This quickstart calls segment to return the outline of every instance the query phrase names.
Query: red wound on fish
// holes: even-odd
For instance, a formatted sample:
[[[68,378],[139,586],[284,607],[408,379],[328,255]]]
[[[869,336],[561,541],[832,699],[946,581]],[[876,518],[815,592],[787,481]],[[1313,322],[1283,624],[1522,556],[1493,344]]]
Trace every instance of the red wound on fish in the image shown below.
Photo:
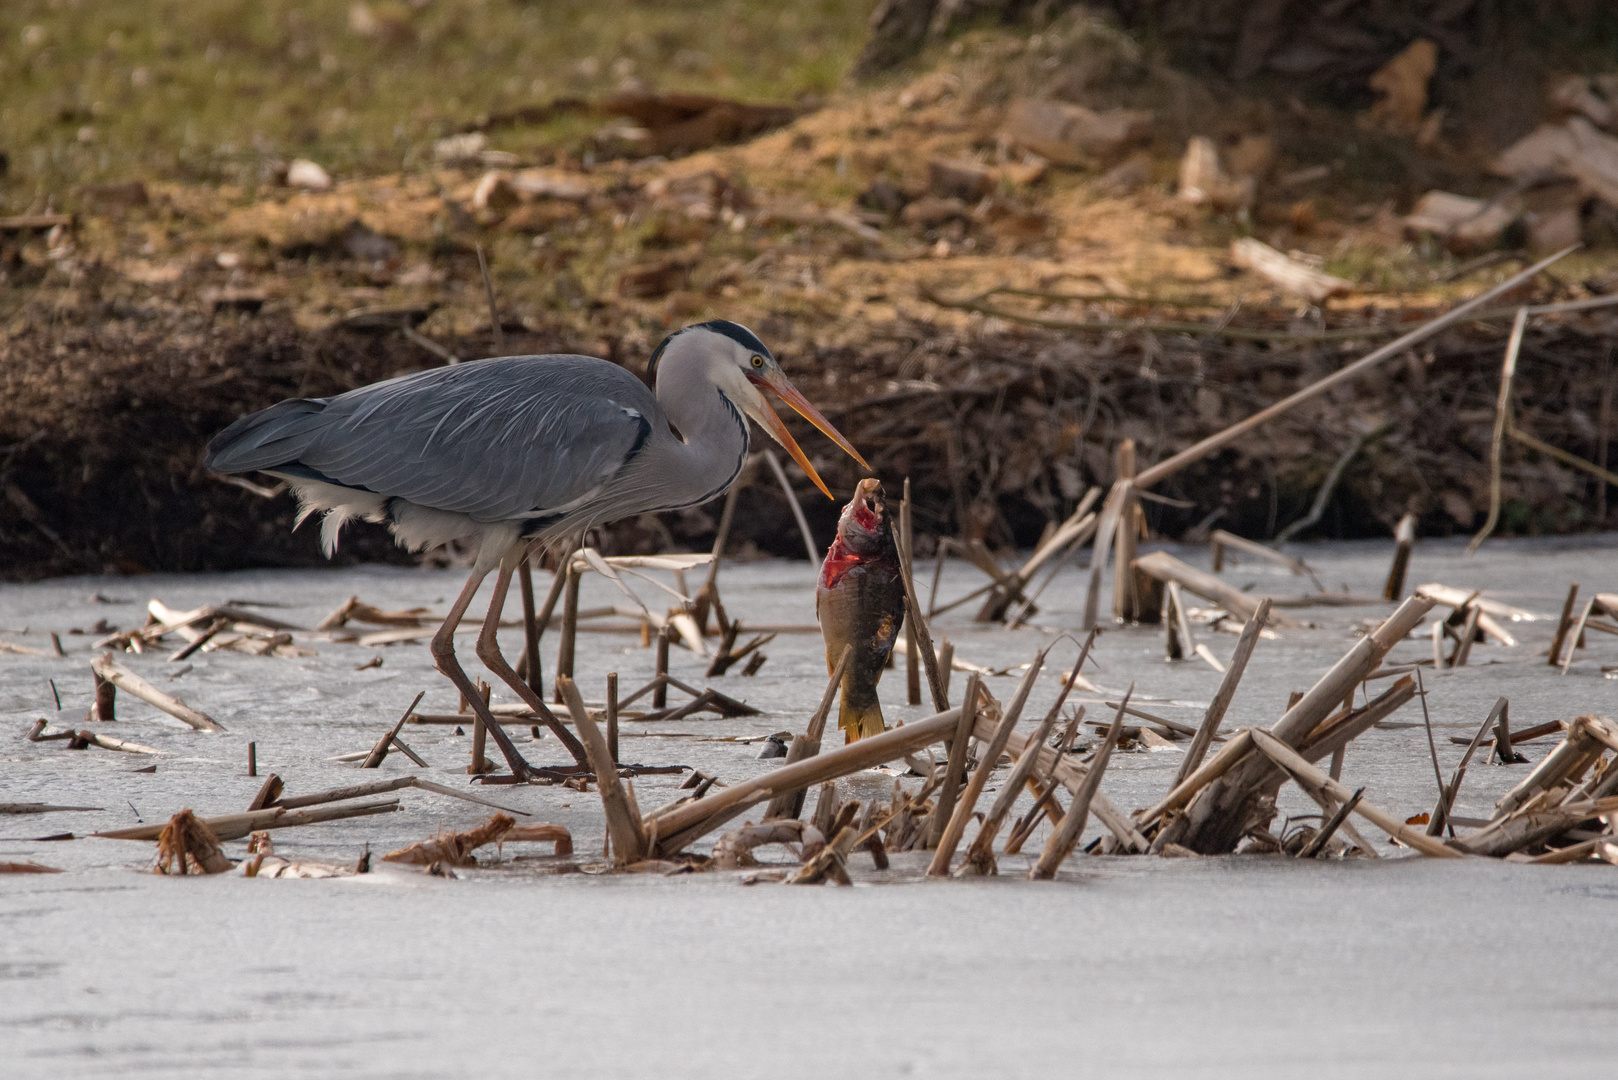
[[[819,583],[822,589],[835,589],[848,572],[861,564],[875,559],[861,556],[849,549],[839,536],[830,547],[822,565]]]

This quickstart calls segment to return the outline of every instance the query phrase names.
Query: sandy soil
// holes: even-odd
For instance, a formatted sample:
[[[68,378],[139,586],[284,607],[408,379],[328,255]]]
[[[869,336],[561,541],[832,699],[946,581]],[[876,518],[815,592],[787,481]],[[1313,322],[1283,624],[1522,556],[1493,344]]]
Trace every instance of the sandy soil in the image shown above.
[[[52,715],[51,678],[75,727],[90,697],[87,637],[65,635],[67,658],[0,656],[0,713],[13,739],[0,754],[0,799],[105,806],[105,811],[0,819],[0,860],[32,859],[68,874],[0,877],[0,1023],[11,1076],[93,1076],[138,1071],[208,1075],[660,1075],[1078,1075],[1591,1076],[1618,1046],[1606,978],[1615,952],[1602,903],[1618,899],[1610,866],[1527,867],[1483,861],[1438,865],[1382,846],[1385,860],[1302,864],[1269,856],[1179,860],[1075,858],[1055,884],[1026,883],[1013,856],[995,881],[916,884],[919,855],[880,875],[856,857],[856,889],[795,890],[720,873],[680,877],[552,875],[526,844],[453,882],[398,870],[326,882],[149,876],[150,845],[106,840],[41,843],[20,838],[162,820],[185,805],[209,815],[241,810],[262,781],[245,776],[245,743],[298,794],[356,782],[355,766],[325,759],[367,747],[421,688],[435,712],[456,706],[420,644],[380,649],[316,641],[318,656],[294,660],[209,652],[173,681],[161,652],[123,661],[225,723],[227,734],[199,735],[121,694],[116,734],[161,750],[156,774],[132,773],[152,759],[21,740],[34,718]],[[445,604],[457,585],[451,572],[367,568],[176,577],[70,579],[0,587],[4,640],[40,646],[48,630],[141,622],[149,595],[178,608],[226,599],[275,600],[277,618],[309,626],[351,594],[384,608]],[[1514,727],[1618,708],[1618,685],[1601,675],[1618,650],[1598,634],[1565,678],[1543,664],[1552,622],[1512,623],[1519,646],[1475,648],[1472,666],[1428,682],[1440,763],[1447,773],[1496,696],[1510,697]],[[695,766],[732,783],[770,768],[743,739],[802,727],[824,683],[818,635],[783,632],[758,677],[714,683],[769,710],[760,718],[624,725],[625,760]],[[1496,544],[1472,560],[1445,541],[1418,545],[1410,580],[1472,588],[1553,617],[1570,580],[1609,589],[1618,535]],[[1261,643],[1227,724],[1267,723],[1351,644],[1353,627],[1388,607],[1307,609],[1316,626]],[[399,813],[279,832],[278,851],[341,863],[484,819],[478,806],[405,789]],[[1167,664],[1154,630],[1104,634],[1093,679],[1109,689],[1135,682],[1142,707],[1193,723],[1219,677],[1201,662]],[[1429,809],[1435,781],[1415,705],[1351,746],[1344,779],[1401,815]],[[1071,570],[1052,587],[1039,625],[1014,633],[969,623],[970,605],[937,621],[968,661],[1010,667],[1079,619],[1080,576]],[[770,562],[726,567],[721,580],[730,612],[751,624],[812,622],[809,564]],[[580,853],[599,849],[603,833],[598,797],[558,787],[473,789],[573,831]],[[1329,587],[1374,593],[1386,569],[1387,544],[1298,545]],[[650,675],[653,657],[631,634],[581,636],[580,684],[592,695],[611,669],[631,688]],[[1151,803],[1168,787],[1179,749],[1117,756],[1103,789],[1125,809]],[[440,783],[462,785],[469,738],[413,726],[405,734]],[[1472,767],[1456,813],[1481,816],[1529,767]],[[1286,595],[1309,591],[1305,580],[1249,564],[1226,570],[1227,580]],[[1073,649],[1059,643],[1026,715],[1037,719]],[[677,777],[645,777],[635,783],[642,807],[673,798]],[[902,680],[885,682],[889,721],[925,714],[902,705]],[[977,572],[951,564],[942,597],[977,586]],[[676,649],[675,674],[700,683],[704,661]],[[872,773],[851,782],[856,795],[887,789],[892,777]],[[565,758],[552,739],[522,747],[541,762]],[[1425,637],[1397,647],[1392,661],[1427,655]],[[583,603],[614,601],[600,582],[589,581]],[[1206,634],[1216,653],[1228,657],[1236,638]],[[393,754],[379,775],[417,771]],[[1310,810],[1289,788],[1282,812]],[[997,676],[990,686],[1004,700],[1013,680]],[[353,671],[377,651],[383,667]],[[1205,566],[1204,551],[1174,550]]]

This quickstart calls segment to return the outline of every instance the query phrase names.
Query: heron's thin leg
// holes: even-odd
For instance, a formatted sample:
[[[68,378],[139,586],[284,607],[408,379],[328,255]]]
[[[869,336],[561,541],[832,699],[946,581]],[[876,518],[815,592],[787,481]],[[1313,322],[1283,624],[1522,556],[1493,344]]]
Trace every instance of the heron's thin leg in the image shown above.
[[[516,673],[508,664],[499,649],[497,638],[498,624],[513,572],[512,558],[509,554],[501,563],[494,589],[494,594],[476,646],[476,654],[488,670],[513,690],[540,718],[581,766],[590,769],[586,751],[576,737],[561,723],[538,695]],[[519,557],[525,557],[525,549],[515,548]]]
[[[430,650],[438,670],[448,678],[483,722],[487,732],[496,742],[516,778],[526,783],[537,775],[517,750],[465,673],[455,655],[453,641],[454,632],[487,574],[487,569],[475,568],[439,630],[432,639]]]

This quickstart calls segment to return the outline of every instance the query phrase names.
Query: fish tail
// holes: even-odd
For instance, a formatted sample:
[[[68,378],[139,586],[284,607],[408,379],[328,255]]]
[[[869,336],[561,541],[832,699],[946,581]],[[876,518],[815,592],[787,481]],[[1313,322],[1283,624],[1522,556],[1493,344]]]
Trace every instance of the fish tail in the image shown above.
[[[845,731],[845,742],[851,742],[883,733],[886,729],[880,703],[873,697],[868,703],[852,703],[845,693],[840,700],[838,726]]]

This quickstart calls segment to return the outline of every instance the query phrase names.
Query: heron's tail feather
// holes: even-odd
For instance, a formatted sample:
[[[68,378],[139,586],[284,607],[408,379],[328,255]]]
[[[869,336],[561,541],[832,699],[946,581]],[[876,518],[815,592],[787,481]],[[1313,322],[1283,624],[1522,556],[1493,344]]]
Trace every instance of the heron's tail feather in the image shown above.
[[[296,399],[282,402],[270,408],[238,419],[210,441],[205,466],[208,470],[226,474],[236,474],[268,469],[296,462],[310,446],[320,431],[320,415],[328,403],[320,399]]]
[[[846,743],[880,734],[886,730],[880,703],[873,697],[867,704],[851,704],[846,693],[841,696],[840,701],[838,725],[845,733]]]

